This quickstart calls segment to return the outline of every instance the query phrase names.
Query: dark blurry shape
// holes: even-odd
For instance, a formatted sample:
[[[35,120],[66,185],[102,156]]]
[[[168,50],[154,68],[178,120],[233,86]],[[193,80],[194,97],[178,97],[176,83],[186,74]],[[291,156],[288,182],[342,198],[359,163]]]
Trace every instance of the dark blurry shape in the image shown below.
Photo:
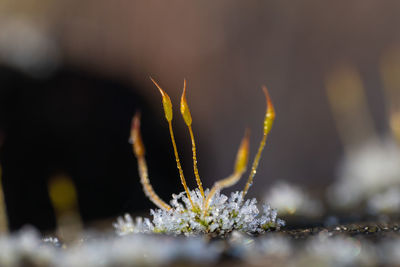
[[[399,144],[400,146],[400,112],[395,112],[397,113],[393,113],[390,118],[390,125],[394,136]]]
[[[52,200],[53,206],[57,212],[62,213],[67,212],[71,210],[76,209],[77,205],[77,196],[75,187],[72,182],[70,177],[63,175],[57,175],[50,178],[49,185],[49,191],[50,199]]]
[[[386,50],[383,55],[381,61],[381,70],[382,80],[383,80],[386,99],[388,106],[389,111],[396,110],[400,110],[400,48],[400,43]]]
[[[4,199],[4,193],[1,184],[0,185],[0,234],[5,233],[6,233],[8,229],[7,222],[7,218]],[[2,169],[0,165],[0,184],[2,180]],[[1,147],[1,142],[0,144],[0,149]]]
[[[355,145],[359,145],[368,139],[373,138],[376,136],[373,126],[372,119],[367,106],[365,91],[360,75],[354,66],[347,64],[339,64],[326,76],[326,83],[327,95],[340,137],[346,149],[350,149]]]
[[[81,219],[79,215],[76,189],[71,178],[64,174],[59,174],[50,178],[48,186],[49,188],[49,193],[52,204],[55,211],[57,224],[57,236],[61,238],[65,242],[73,242],[74,240],[78,240],[81,235],[82,229],[82,224]]]
[[[85,223],[104,218],[112,217],[125,212],[134,212],[152,207],[145,201],[138,182],[137,169],[128,140],[131,119],[135,110],[142,109],[144,116],[143,132],[150,142],[148,146],[149,164],[155,170],[152,174],[155,187],[162,188],[160,195],[166,197],[176,188],[175,179],[168,182],[168,177],[176,174],[173,166],[173,159],[169,157],[168,137],[159,135],[161,125],[144,99],[134,92],[137,88],[106,78],[71,68],[60,69],[45,79],[33,78],[7,67],[0,67],[0,128],[5,134],[4,143],[1,152],[1,161],[3,168],[3,185],[10,230],[16,230],[26,224],[31,224],[42,230],[54,229],[56,225],[55,214],[49,198],[48,179],[56,174],[64,173],[72,179],[76,187],[80,214]]]
[[[3,188],[1,184],[2,180],[2,172],[1,163],[0,165],[0,234],[2,233],[6,233],[8,230],[7,222],[6,207],[5,209],[4,195]],[[0,152],[3,143],[3,139],[4,137],[2,132],[0,129]]]
[[[398,103],[398,99],[400,84],[397,76],[400,69],[400,57],[388,49],[387,54],[382,57],[381,66],[381,72],[385,85],[386,105],[389,116],[390,125],[386,129],[385,135],[380,135],[373,127],[373,122],[365,95],[366,89],[362,86],[361,78],[356,68],[350,65],[340,65],[329,75],[326,83],[329,100],[334,117],[345,147],[345,153],[338,167],[338,179],[328,190],[328,199],[333,208],[344,211],[350,211],[354,214],[379,214],[392,215],[398,212],[400,205],[399,181],[400,169],[400,151],[395,141],[397,135],[396,131],[396,107]],[[393,135],[388,134],[389,127]]]
[[[400,144],[400,45],[397,44],[386,51],[382,57],[381,64],[381,72],[384,85],[384,89],[387,106],[387,113],[389,114],[390,120],[389,118],[390,127],[394,136]]]

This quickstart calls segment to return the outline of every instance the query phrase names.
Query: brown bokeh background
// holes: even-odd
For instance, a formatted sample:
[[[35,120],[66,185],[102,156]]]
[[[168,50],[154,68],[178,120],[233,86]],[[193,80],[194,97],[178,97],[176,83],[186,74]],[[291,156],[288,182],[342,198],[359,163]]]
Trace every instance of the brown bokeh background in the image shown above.
[[[0,30],[14,20],[22,20],[45,33],[57,46],[57,64],[67,64],[118,80],[140,84],[144,94],[163,119],[160,97],[148,78],[151,74],[170,95],[175,106],[175,126],[182,130],[184,139],[178,140],[178,145],[191,145],[178,112],[178,105],[184,78],[188,80],[187,96],[194,120],[193,126],[195,135],[199,137],[198,150],[199,165],[204,182],[209,188],[215,180],[230,174],[238,145],[246,127],[251,127],[251,151],[253,156],[261,136],[265,104],[260,85],[267,84],[277,110],[277,119],[267,145],[251,194],[262,194],[273,180],[286,179],[306,186],[315,192],[325,188],[335,177],[335,170],[344,150],[337,132],[325,91],[325,79],[328,73],[340,63],[352,64],[360,73],[375,127],[382,134],[388,131],[382,80],[379,69],[381,57],[400,41],[400,2],[396,1],[231,1],[135,1],[121,0],[75,1],[24,1],[2,0],[0,4]],[[185,149],[184,164],[191,165],[190,149]],[[167,127],[160,135],[168,135]]]

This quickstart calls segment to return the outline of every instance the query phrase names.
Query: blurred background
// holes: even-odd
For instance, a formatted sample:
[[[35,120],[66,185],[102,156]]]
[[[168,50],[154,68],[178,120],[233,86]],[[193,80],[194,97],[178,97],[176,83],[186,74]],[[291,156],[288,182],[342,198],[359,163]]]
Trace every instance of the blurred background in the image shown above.
[[[382,59],[395,57],[400,38],[400,1],[234,1],[230,0],[193,2],[183,1],[82,1],[70,0],[66,1],[0,0],[0,115],[2,180],[10,229],[17,229],[28,222],[44,230],[55,228],[57,212],[63,212],[64,206],[77,210],[85,224],[99,219],[112,218],[125,212],[138,212],[153,206],[142,193],[135,160],[128,142],[131,117],[138,108],[142,111],[143,131],[151,180],[157,192],[167,201],[170,195],[181,191],[159,94],[149,79],[149,75],[155,78],[171,97],[175,110],[174,126],[177,133],[177,141],[189,185],[194,185],[189,135],[178,111],[184,77],[188,82],[187,97],[193,117],[193,129],[197,142],[200,173],[205,187],[211,187],[214,181],[231,174],[237,148],[247,126],[251,129],[251,155],[255,154],[261,135],[266,104],[260,86],[266,83],[276,108],[277,118],[249,196],[263,195],[273,182],[281,179],[301,185],[318,198],[335,179],[338,165],[348,146],[373,136],[390,134],[389,120],[397,102],[389,103],[398,88],[386,94],[382,70]],[[333,103],[348,100],[352,108],[359,99],[364,99],[356,111]],[[65,185],[58,193],[48,194],[52,180]],[[361,97],[352,98],[352,86],[346,88],[346,79],[361,90]],[[78,198],[57,200],[57,196],[65,194],[68,187]],[[243,181],[233,188],[239,190],[245,185]],[[59,200],[61,207],[53,208]]]

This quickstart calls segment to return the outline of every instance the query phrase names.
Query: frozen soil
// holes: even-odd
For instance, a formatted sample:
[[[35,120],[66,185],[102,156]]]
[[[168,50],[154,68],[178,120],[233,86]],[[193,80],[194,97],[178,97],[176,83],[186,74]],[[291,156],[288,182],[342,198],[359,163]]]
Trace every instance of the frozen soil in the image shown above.
[[[85,233],[82,239],[71,244],[64,244],[56,238],[41,239],[40,234],[33,229],[27,229],[9,236],[0,237],[0,266],[179,266],[383,266],[398,266],[400,262],[400,220],[393,220],[389,222],[374,221],[333,225],[328,227],[319,226],[299,227],[290,224],[278,231],[271,231],[253,236],[236,230],[225,237],[214,238],[205,236],[191,237],[156,234],[132,234],[124,236],[118,236],[113,233],[108,234],[94,233]]]
[[[380,222],[367,222],[346,224],[328,227],[315,227],[300,229],[282,229],[281,234],[295,240],[299,240],[306,239],[321,233],[326,233],[332,236],[340,235],[341,236],[357,237],[364,238],[373,242],[378,241],[383,238],[392,237],[400,237],[400,220],[395,222],[386,223]]]

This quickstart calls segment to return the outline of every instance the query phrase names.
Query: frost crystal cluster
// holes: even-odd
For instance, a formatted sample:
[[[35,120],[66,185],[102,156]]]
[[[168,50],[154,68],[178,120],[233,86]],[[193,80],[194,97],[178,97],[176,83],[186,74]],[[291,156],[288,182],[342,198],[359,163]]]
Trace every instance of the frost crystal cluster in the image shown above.
[[[285,224],[282,220],[277,218],[277,212],[268,205],[262,205],[262,213],[257,207],[257,202],[255,198],[243,201],[242,192],[233,192],[229,198],[225,194],[216,193],[212,200],[207,214],[203,216],[201,210],[191,210],[189,201],[184,192],[174,196],[171,202],[172,210],[155,209],[150,211],[153,218],[152,223],[149,219],[138,217],[134,222],[130,215],[126,214],[124,218],[120,217],[114,226],[119,235],[123,235],[131,233],[163,233],[179,235],[181,234],[190,235],[207,234],[224,235],[236,230],[250,234],[263,233],[268,230],[273,229],[278,229]],[[191,191],[192,199],[195,205],[202,207],[202,197],[199,190]],[[204,193],[209,194],[208,190]]]
[[[154,220],[138,218],[134,221],[129,215],[119,219],[114,225],[118,234],[123,235],[130,233],[162,233],[178,235],[188,235],[209,234],[213,236],[223,236],[235,230],[251,234],[262,233],[268,230],[277,229],[284,225],[283,221],[277,218],[277,212],[267,205],[263,206],[261,214],[257,206],[256,199],[244,199],[251,185],[260,161],[261,155],[266,143],[267,136],[271,129],[276,114],[267,89],[263,87],[267,104],[267,108],[264,121],[263,136],[252,164],[250,174],[243,191],[232,193],[230,197],[220,193],[223,188],[230,187],[238,182],[246,170],[248,161],[249,147],[249,135],[247,131],[240,145],[237,155],[233,173],[226,178],[216,182],[210,190],[204,190],[202,185],[197,166],[196,146],[191,124],[192,119],[186,99],[186,80],[181,100],[180,111],[189,131],[192,144],[194,174],[198,188],[194,190],[188,189],[181,165],[172,127],[172,120],[173,114],[171,101],[167,93],[152,79],[161,94],[165,117],[168,123],[171,140],[180,178],[184,191],[177,195],[173,195],[173,199],[167,204],[156,194],[150,183],[145,156],[145,150],[140,131],[140,113],[136,114],[132,120],[131,137],[134,152],[138,165],[140,179],[145,195],[160,209],[150,210]]]

